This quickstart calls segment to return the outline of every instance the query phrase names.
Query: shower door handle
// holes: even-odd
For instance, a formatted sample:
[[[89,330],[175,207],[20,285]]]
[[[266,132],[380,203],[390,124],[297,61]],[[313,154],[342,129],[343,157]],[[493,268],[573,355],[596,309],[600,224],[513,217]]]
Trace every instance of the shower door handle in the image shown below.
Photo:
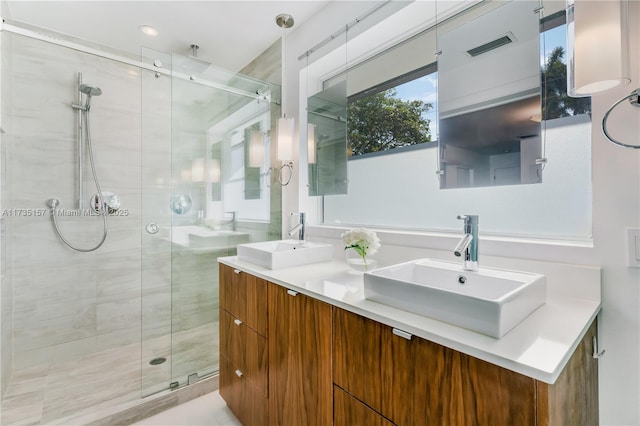
[[[145,230],[150,234],[156,234],[159,230],[160,229],[158,225],[155,223],[149,223],[148,225],[147,223]]]

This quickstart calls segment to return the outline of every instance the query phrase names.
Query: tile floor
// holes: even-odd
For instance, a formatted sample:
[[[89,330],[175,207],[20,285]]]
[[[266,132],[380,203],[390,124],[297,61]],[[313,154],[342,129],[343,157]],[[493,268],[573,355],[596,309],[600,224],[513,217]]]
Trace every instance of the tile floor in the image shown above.
[[[158,391],[171,381],[170,369],[156,377],[146,362],[141,372],[141,343],[134,344],[91,353],[64,360],[53,359],[37,366],[14,372],[1,403],[0,422],[2,426],[54,425],[77,426],[91,420],[99,419],[138,403],[141,393],[153,388],[150,384],[158,383]],[[216,345],[210,342],[217,341],[218,324],[216,322],[176,333],[172,336],[175,361],[167,354],[167,368],[182,372],[198,370],[206,373],[204,366],[217,369],[218,353]],[[186,375],[179,379],[186,382]],[[144,386],[141,390],[141,379]]]
[[[241,424],[233,415],[220,395],[218,391],[207,394],[148,418],[132,425],[133,426],[241,426]]]

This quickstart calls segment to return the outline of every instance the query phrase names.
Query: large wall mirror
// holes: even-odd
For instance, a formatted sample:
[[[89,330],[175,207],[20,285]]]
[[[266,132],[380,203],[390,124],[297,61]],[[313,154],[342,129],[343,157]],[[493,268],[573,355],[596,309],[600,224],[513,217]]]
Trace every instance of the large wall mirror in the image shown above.
[[[473,11],[457,15],[454,25],[444,31],[438,31],[438,86],[441,189],[450,188],[538,183],[542,182],[541,153],[541,131],[540,24],[539,16],[535,11],[540,4],[536,1],[511,1],[472,19],[467,18]]]

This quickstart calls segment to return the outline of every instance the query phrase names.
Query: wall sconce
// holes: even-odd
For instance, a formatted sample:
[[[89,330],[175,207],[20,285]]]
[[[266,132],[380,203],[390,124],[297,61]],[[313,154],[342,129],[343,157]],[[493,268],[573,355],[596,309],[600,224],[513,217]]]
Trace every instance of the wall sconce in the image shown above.
[[[264,163],[265,159],[265,152],[263,138],[263,134],[258,131],[254,131],[250,133],[249,152],[249,167],[262,167]]]
[[[573,97],[589,96],[630,82],[629,74],[628,59],[627,0],[606,1],[567,0],[567,48],[568,52],[567,77],[569,95]]]
[[[192,161],[191,174],[191,181],[194,183],[200,183],[204,181],[204,159],[199,158]]]
[[[293,158],[293,146],[294,124],[294,119],[285,116],[278,119],[277,124],[277,159],[280,161],[291,161]]]
[[[316,149],[316,125],[311,123],[307,124],[307,154],[308,164],[316,164],[317,160]]]
[[[568,52],[567,71],[567,88],[569,96],[576,97],[588,96],[630,83],[629,70],[629,60],[627,0],[606,1],[567,0],[567,48]],[[626,148],[640,149],[640,145],[625,144],[613,138],[607,128],[607,119],[615,107],[627,99],[633,107],[640,107],[640,87],[612,105],[603,116],[602,129],[606,138],[613,143]]]
[[[216,183],[220,182],[221,174],[220,161],[217,159],[212,159],[211,161],[210,159],[209,175],[208,177],[210,182],[215,183]]]

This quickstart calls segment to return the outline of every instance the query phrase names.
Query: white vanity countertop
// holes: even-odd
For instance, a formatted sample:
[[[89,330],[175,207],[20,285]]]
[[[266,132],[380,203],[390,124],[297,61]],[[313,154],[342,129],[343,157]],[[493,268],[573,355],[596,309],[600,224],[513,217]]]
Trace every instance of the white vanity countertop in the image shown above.
[[[346,262],[334,261],[278,270],[271,270],[242,261],[233,256],[218,259],[219,262],[333,305],[472,356],[550,384],[555,382],[600,310],[600,300],[576,297],[549,291],[547,302],[500,339],[490,337],[436,320],[393,308],[364,298],[363,275],[352,272]]]

